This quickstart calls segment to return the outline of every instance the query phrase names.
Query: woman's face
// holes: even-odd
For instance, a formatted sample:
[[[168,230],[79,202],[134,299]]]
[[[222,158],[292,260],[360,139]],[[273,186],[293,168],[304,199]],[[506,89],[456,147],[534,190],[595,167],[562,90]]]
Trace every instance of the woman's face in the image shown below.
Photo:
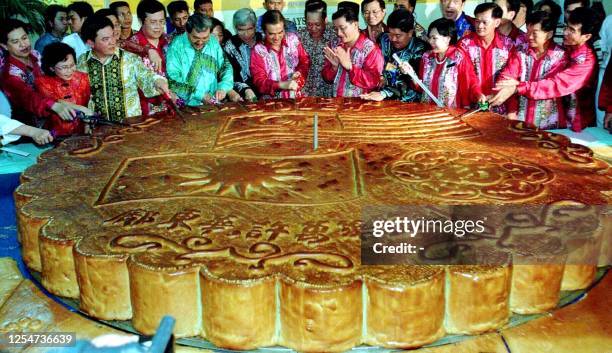
[[[72,55],[68,55],[64,60],[59,62],[53,67],[53,71],[55,72],[57,76],[63,80],[67,81],[71,80],[73,76],[76,69],[76,65],[74,59]]]
[[[450,45],[450,37],[441,35],[434,27],[429,34],[429,43],[431,46],[434,53],[445,53]]]
[[[217,39],[220,42],[218,43],[222,43],[224,38],[223,37],[223,30],[221,26],[219,25],[218,25],[213,28],[212,33]]]
[[[69,14],[69,25],[71,29],[72,33],[80,33],[81,28],[84,21],[85,20],[81,18],[78,13],[74,11],[70,11]]]

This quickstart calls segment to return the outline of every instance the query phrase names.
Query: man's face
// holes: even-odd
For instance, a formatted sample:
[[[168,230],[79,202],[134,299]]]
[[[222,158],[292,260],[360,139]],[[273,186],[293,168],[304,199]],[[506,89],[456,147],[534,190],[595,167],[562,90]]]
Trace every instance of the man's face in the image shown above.
[[[122,29],[127,29],[131,28],[132,22],[132,15],[129,7],[127,6],[117,7],[118,18],[120,25]]]
[[[70,11],[68,15],[69,15],[69,23],[72,33],[80,33],[81,28],[83,23],[86,18],[81,18],[78,13],[74,11]]]
[[[385,9],[381,8],[377,0],[369,3],[364,7],[363,15],[366,23],[371,26],[376,26],[380,24],[383,20],[385,15]]]
[[[210,29],[207,29],[201,32],[196,31],[195,29],[188,33],[188,38],[193,48],[198,51],[205,47],[209,40],[211,33]]]
[[[539,24],[527,25],[527,33],[529,45],[532,49],[533,48],[543,47],[547,41],[553,37],[553,32],[547,32],[542,29],[541,24],[537,23]]]
[[[413,30],[408,32],[404,32],[400,29],[396,28],[389,28],[389,32],[388,35],[391,43],[394,48],[400,50],[406,48],[410,42],[413,36]]]
[[[568,5],[569,6],[565,9],[564,14],[565,22],[567,23],[569,16],[571,12],[572,11],[583,6],[582,5],[581,3],[575,3]]]
[[[107,26],[97,32],[96,37],[94,42],[88,39],[88,45],[92,46],[94,52],[100,56],[110,56],[115,53],[117,40],[115,38],[114,31],[111,26]]]
[[[527,7],[522,3],[521,2],[520,8],[513,21],[514,25],[518,27],[520,27],[524,25],[526,21]]]
[[[582,24],[577,24],[567,23],[563,33],[564,37],[563,44],[566,46],[576,46],[581,45],[587,42],[592,36],[588,34],[584,35],[581,32]]]
[[[114,35],[116,40],[119,40],[121,32],[121,28],[118,20],[116,16],[115,15],[111,15],[106,17],[111,21],[113,25]]]
[[[273,10],[282,11],[285,5],[285,4],[284,0],[265,0],[263,4],[265,9],[268,10]]]
[[[187,11],[181,11],[174,13],[174,14],[171,19],[173,25],[177,30],[180,34],[181,33],[185,31],[185,26],[189,17],[189,15]]]
[[[282,41],[285,35],[284,22],[281,22],[277,24],[267,24],[265,27],[265,40],[268,44],[274,48],[278,48],[282,45]]]
[[[52,27],[53,32],[62,34],[62,35],[66,32],[68,24],[68,17],[67,13],[63,11],[58,11],[60,12],[57,12],[53,22],[53,29]]]
[[[12,56],[19,59],[27,59],[31,51],[31,45],[30,40],[26,32],[23,28],[18,28],[8,33],[7,44],[3,46],[9,53]]]
[[[496,29],[500,24],[500,19],[492,18],[492,9],[484,12],[477,14],[475,20],[475,26],[476,32],[479,37],[485,37],[493,35]]]
[[[339,38],[345,43],[350,43],[357,39],[359,35],[358,21],[352,22],[347,22],[344,17],[341,17],[333,21],[334,29]]]
[[[242,41],[248,43],[252,41],[255,35],[256,31],[255,25],[253,24],[249,24],[241,26],[236,26],[236,29],[237,33]]]
[[[409,1],[407,0],[397,0],[394,6],[394,10],[396,10],[402,8],[407,10],[411,12],[414,12],[414,7],[411,6]]]
[[[314,13],[307,13],[306,20],[306,24],[307,30],[309,34],[312,38],[318,39],[322,37],[324,33],[325,29],[325,19],[319,11]]]
[[[454,21],[459,18],[459,17],[463,11],[464,6],[464,2],[461,0],[440,0],[440,6],[443,17]]]
[[[164,14],[164,11],[160,11],[152,14],[147,13],[144,21],[142,25],[142,30],[147,38],[157,39],[161,37],[164,32],[166,22]]]
[[[516,14],[514,11],[508,11],[507,4],[507,0],[495,0],[494,3],[496,4],[502,9],[503,13],[502,18],[502,22],[505,23],[511,22],[514,18]]]
[[[212,3],[203,3],[205,4],[200,4],[197,10],[196,11],[203,15],[210,17],[214,17],[214,12]]]

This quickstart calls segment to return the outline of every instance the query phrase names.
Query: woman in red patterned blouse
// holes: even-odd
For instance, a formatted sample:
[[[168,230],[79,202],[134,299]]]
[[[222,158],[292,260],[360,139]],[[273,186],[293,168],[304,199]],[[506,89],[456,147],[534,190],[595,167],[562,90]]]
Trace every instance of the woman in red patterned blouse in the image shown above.
[[[74,105],[74,109],[82,111],[89,115],[93,114],[86,107],[90,99],[90,87],[88,75],[82,72],[76,71],[75,52],[71,47],[63,43],[51,43],[44,50],[41,64],[44,75],[37,78],[36,85],[36,89],[42,94],[50,98],[71,103]],[[64,120],[56,114],[52,114],[44,126],[56,136],[65,136],[84,132],[84,127],[82,122],[78,119]]]

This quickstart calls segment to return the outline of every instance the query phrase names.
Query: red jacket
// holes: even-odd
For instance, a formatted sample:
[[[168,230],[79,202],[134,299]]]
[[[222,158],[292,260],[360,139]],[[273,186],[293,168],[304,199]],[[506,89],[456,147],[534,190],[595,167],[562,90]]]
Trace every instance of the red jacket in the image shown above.
[[[588,44],[584,45],[568,50],[569,59],[568,64],[564,69],[554,75],[538,81],[521,82],[517,88],[519,94],[532,99],[546,99],[566,96],[564,103],[567,114],[567,127],[579,132],[586,127],[595,124],[595,94],[597,83],[598,62],[594,52]]]
[[[47,97],[35,91],[35,79],[42,75],[38,57],[36,53],[32,51],[30,58],[32,65],[29,66],[9,55],[2,70],[2,87],[12,107],[13,115],[13,119],[18,120],[26,124],[32,125],[37,123],[37,118],[44,118],[48,116],[55,100]]]
[[[598,101],[599,108],[607,113],[612,113],[612,64],[608,63],[606,67],[602,83],[600,90],[600,93]]]
[[[88,75],[79,71],[75,71],[74,75],[70,81],[66,81],[56,76],[50,76],[44,75],[37,78],[36,83],[36,89],[42,95],[55,100],[65,100],[81,106],[87,106],[90,99],[90,87]],[[57,136],[64,136],[79,133],[83,133],[84,126],[80,120],[76,119],[69,121],[62,120],[57,114],[52,114],[45,124],[46,128],[51,131]]]
[[[322,71],[322,76],[325,81],[333,83],[333,93],[335,97],[359,97],[359,95],[368,93],[378,87],[381,82],[381,76],[384,65],[384,58],[380,49],[374,42],[367,38],[364,33],[360,33],[359,38],[350,50],[352,65],[351,71],[347,72],[340,64],[335,70],[329,61],[325,60]],[[346,47],[338,38],[330,44],[331,49],[339,46]]]

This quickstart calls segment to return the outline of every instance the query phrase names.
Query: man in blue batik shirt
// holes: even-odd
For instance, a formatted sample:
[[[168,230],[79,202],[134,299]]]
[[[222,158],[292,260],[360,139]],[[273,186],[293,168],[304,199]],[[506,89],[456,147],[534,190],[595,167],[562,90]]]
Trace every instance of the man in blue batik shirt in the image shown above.
[[[444,18],[449,19],[455,21],[456,26],[457,30],[457,35],[458,39],[462,37],[465,33],[469,32],[473,32],[475,29],[475,19],[465,14],[463,11],[465,3],[465,0],[440,0],[440,6],[442,14]]]
[[[414,18],[411,12],[405,9],[397,9],[387,19],[388,33],[383,33],[380,38],[380,44],[385,63],[383,74],[383,84],[381,90],[362,95],[361,98],[371,100],[380,101],[384,99],[396,99],[405,102],[416,102],[420,100],[420,94],[411,88],[409,76],[401,74],[398,64],[394,59],[392,55],[397,54],[402,61],[407,61],[414,67],[418,68],[420,65],[420,59],[423,55],[425,51],[429,49],[429,45],[414,35],[414,27],[415,23]]]

